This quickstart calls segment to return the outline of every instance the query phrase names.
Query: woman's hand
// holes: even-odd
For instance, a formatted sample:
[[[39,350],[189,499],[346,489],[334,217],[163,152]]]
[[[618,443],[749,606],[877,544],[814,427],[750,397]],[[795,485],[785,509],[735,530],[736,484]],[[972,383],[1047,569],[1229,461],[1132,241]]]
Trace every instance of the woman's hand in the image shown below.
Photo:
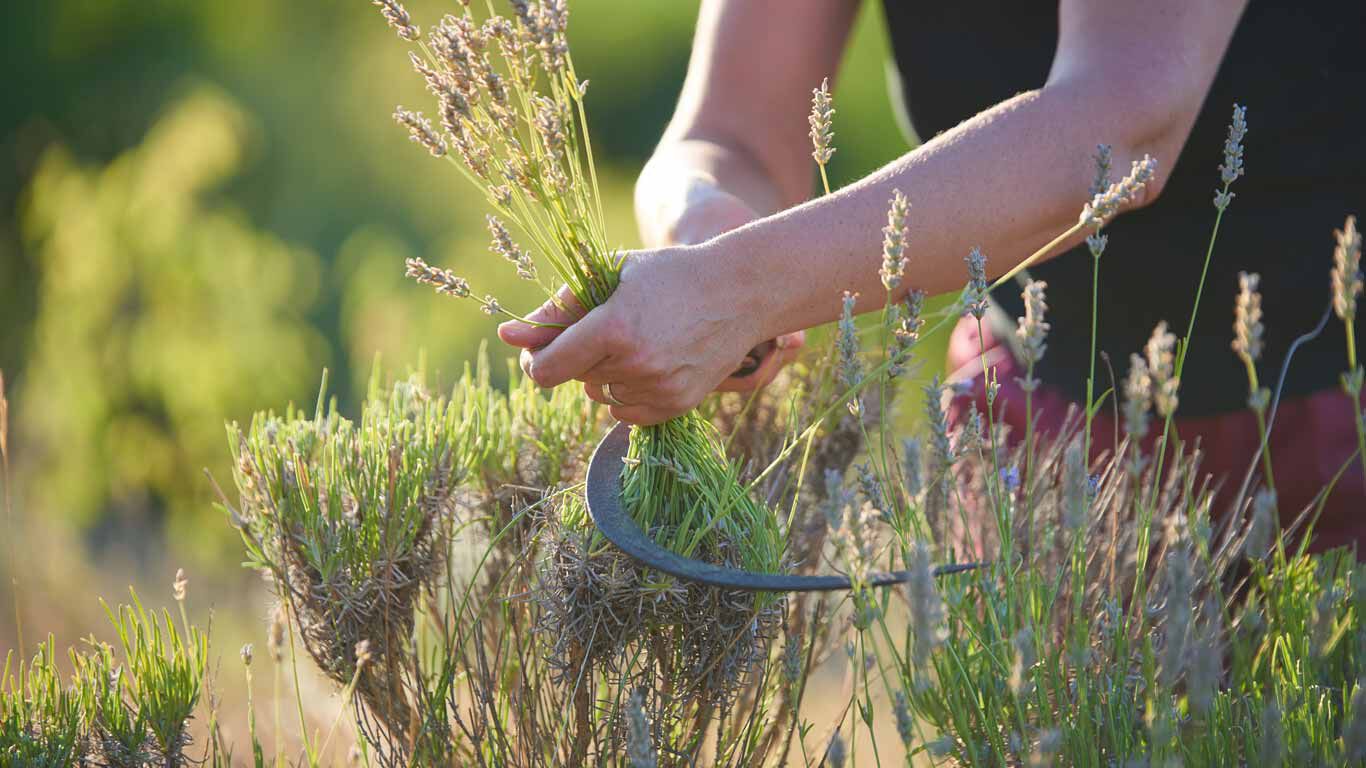
[[[537,328],[512,320],[499,327],[499,336],[510,345],[523,347],[522,364],[529,376],[543,387],[554,387],[573,379],[582,380],[589,398],[610,405],[613,417],[632,424],[656,424],[691,410],[739,368],[750,350],[766,339],[763,294],[770,289],[738,276],[733,262],[707,245],[639,251],[628,255],[618,287],[607,302],[574,321],[574,305],[567,311],[548,303],[529,317],[537,321],[573,322],[566,330]],[[745,381],[750,387],[769,380],[796,353],[796,346],[784,344],[785,348],[776,350]],[[618,404],[612,404],[603,389],[608,383]]]
[[[739,197],[721,188],[713,177],[697,172],[647,171],[642,175],[637,202],[642,237],[647,247],[656,248],[679,245],[697,245],[760,218],[753,207]],[[718,391],[750,391],[766,386],[786,363],[794,359],[805,340],[804,331],[796,331],[762,343],[752,349],[740,368],[717,387]],[[650,185],[660,183],[659,176],[663,176],[672,194],[649,194]]]

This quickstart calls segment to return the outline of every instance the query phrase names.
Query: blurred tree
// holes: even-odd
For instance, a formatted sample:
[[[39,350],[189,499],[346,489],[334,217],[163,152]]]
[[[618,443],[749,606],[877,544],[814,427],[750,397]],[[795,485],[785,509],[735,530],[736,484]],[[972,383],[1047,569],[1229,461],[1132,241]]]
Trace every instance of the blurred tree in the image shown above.
[[[82,524],[113,515],[118,523],[153,523],[168,515],[170,535],[188,542],[222,542],[219,524],[193,534],[190,526],[204,522],[210,506],[201,469],[209,466],[225,476],[224,418],[244,419],[263,403],[279,403],[305,395],[327,356],[327,342],[303,318],[318,297],[319,265],[315,255],[254,229],[232,205],[212,200],[212,191],[240,168],[244,117],[222,94],[201,87],[173,104],[140,144],[103,169],[82,168],[61,146],[47,150],[22,205],[22,232],[39,278],[29,366],[19,398],[18,429],[32,455],[27,486],[34,507],[61,511]]]

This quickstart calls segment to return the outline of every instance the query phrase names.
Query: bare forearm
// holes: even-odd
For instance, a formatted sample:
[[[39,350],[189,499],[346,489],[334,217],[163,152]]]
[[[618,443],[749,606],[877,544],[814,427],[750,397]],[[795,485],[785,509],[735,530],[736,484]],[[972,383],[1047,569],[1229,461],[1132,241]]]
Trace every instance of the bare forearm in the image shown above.
[[[858,4],[857,0],[705,0],[702,5],[689,70],[674,117],[636,187],[636,212],[647,247],[693,242],[697,230],[712,229],[707,238],[719,231],[714,215],[723,208],[722,218],[735,215],[736,207],[746,208],[752,217],[766,215],[806,200],[812,189],[811,151],[804,116],[812,90],[826,77],[833,78]]]
[[[1099,84],[1076,83],[1024,93],[958,126],[866,178],[834,194],[752,223],[702,246],[694,257],[705,260],[712,254],[727,254],[735,286],[758,288],[740,300],[757,302],[765,336],[834,320],[839,310],[838,291],[849,290],[860,293],[860,312],[881,305],[886,294],[879,280],[880,228],[885,224],[887,203],[894,189],[900,189],[911,201],[907,274],[901,291],[918,288],[934,294],[960,289],[967,278],[963,259],[974,245],[987,252],[989,274],[1003,274],[1076,221],[1095,173],[1091,157],[1098,140],[1113,143],[1115,170],[1122,174],[1132,160],[1146,153],[1174,159],[1189,127],[1180,120],[1146,119],[1125,108],[1110,109]]]

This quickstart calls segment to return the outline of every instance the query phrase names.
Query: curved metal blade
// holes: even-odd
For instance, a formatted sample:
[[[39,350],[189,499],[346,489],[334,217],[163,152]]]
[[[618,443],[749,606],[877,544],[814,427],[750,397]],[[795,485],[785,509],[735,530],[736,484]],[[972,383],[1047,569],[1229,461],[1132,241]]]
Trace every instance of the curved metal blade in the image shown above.
[[[629,446],[629,425],[620,422],[604,437],[595,450],[587,470],[586,499],[590,514],[597,527],[608,540],[629,556],[654,569],[682,579],[738,590],[784,592],[846,590],[852,587],[849,577],[837,575],[811,575],[758,573],[716,565],[686,558],[664,548],[652,540],[627,514],[621,499],[623,459]],[[868,581],[873,587],[905,582],[911,578],[909,571],[869,574]],[[933,571],[938,576],[972,570],[980,565],[975,563],[940,566]]]

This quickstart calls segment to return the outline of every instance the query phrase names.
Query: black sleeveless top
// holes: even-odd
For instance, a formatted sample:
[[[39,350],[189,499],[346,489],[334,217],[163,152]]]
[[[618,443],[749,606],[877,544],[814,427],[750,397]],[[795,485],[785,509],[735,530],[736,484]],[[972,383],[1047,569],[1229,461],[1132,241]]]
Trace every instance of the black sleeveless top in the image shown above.
[[[1272,387],[1290,342],[1315,325],[1329,301],[1334,235],[1348,213],[1366,213],[1366,4],[1360,0],[1250,1],[1180,158],[1157,158],[1173,171],[1161,197],[1147,208],[1121,216],[1108,227],[1109,243],[1100,265],[1098,349],[1108,353],[1122,379],[1130,352],[1140,352],[1153,327],[1164,318],[1179,336],[1186,331],[1215,212],[1211,200],[1220,184],[1218,167],[1233,102],[1247,107],[1246,174],[1232,186],[1236,196],[1223,218],[1181,387],[1181,416],[1197,417],[1246,408],[1246,373],[1230,348],[1238,271],[1260,272],[1266,330],[1260,378]],[[883,1],[906,112],[919,136],[926,139],[1014,95],[1044,85],[1058,42],[1057,0],[957,0],[953,2]],[[1033,277],[1047,281],[1053,330],[1039,376],[1077,401],[1084,400],[1090,336],[1091,257],[1083,246],[1030,270]],[[1344,330],[1334,315],[1325,334],[1296,351],[1286,383],[1286,397],[1335,387],[1346,364]],[[994,298],[1012,315],[1023,314],[1018,289],[998,289]],[[1098,360],[1098,392],[1109,385]],[[1354,332],[1363,339],[1362,310]],[[1114,168],[1116,178],[1129,169]]]

